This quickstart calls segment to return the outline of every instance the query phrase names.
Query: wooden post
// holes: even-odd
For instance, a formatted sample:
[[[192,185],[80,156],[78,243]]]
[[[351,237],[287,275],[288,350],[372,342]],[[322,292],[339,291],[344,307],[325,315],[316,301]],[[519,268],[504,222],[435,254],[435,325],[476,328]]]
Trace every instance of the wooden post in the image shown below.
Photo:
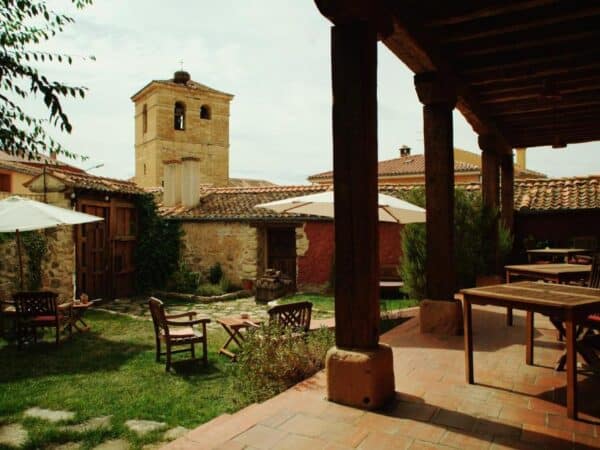
[[[22,243],[20,233],[18,229],[16,231],[16,238],[17,252],[19,265],[20,275],[20,288],[22,292],[24,289],[24,273],[23,269],[22,250]]]
[[[491,135],[479,135],[479,145],[482,150],[482,164],[481,171],[482,179],[481,183],[482,189],[482,202],[485,207],[497,214],[499,210],[500,177],[499,154],[501,148],[495,136]],[[492,272],[496,274],[500,273],[501,268],[498,256],[498,216],[496,216],[489,231],[489,235],[483,238],[490,243],[490,252],[494,262]],[[489,273],[483,275],[490,275]]]
[[[378,253],[377,170],[377,35],[367,22],[358,21],[332,27],[333,140],[335,215],[335,248],[336,268],[335,281],[336,345],[341,348],[372,349],[378,346],[379,308],[378,295],[379,260]]]
[[[377,34],[368,21],[355,20],[336,25],[332,30],[333,136],[334,169],[335,255],[336,261],[335,286],[336,346],[329,350],[326,357],[327,399],[338,403],[368,409],[379,409],[395,395],[395,386],[392,349],[379,343],[379,282],[377,179],[377,109],[376,87],[377,79]]]
[[[504,225],[512,234],[514,230],[514,168],[512,152],[501,156],[501,218]]]
[[[427,253],[426,271],[427,287],[427,298],[431,300],[452,300],[455,287],[455,276],[453,256],[454,252],[454,171],[452,111],[456,102],[456,94],[444,80],[440,79],[437,73],[424,73],[415,75],[415,84],[419,100],[423,103],[425,158],[426,201],[427,221],[426,225]]]

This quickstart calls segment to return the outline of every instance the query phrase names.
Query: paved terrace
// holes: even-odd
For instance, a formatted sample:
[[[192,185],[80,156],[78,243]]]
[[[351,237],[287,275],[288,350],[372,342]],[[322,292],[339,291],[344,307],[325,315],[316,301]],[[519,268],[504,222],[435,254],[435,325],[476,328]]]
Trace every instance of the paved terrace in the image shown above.
[[[567,420],[565,405],[565,373],[555,373],[552,367],[563,350],[550,323],[536,316],[535,366],[525,366],[524,329],[524,315],[516,314],[514,328],[505,327],[505,310],[474,307],[474,357],[476,386],[465,384],[463,342],[462,337],[437,337],[419,334],[417,319],[411,320],[385,334],[381,340],[393,347],[397,397],[384,411],[368,412],[331,403],[325,400],[325,376],[323,372],[262,404],[253,405],[232,415],[221,416],[164,447],[171,450],[212,449],[363,449],[497,449],[512,448],[525,449],[600,448],[600,377],[580,375],[579,392],[582,421]]]

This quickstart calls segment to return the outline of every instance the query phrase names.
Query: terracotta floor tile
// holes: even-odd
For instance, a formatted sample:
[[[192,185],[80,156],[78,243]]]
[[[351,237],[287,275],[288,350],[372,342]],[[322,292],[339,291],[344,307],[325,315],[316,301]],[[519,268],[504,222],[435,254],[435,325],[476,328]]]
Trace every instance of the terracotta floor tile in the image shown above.
[[[519,439],[511,438],[501,436],[499,437],[495,437],[489,450],[540,450],[540,446],[533,444],[524,442]]]
[[[369,433],[368,429],[341,422],[329,422],[329,423],[326,429],[319,437],[327,441],[331,441],[345,446],[354,447],[358,446],[365,438]]]
[[[466,450],[478,450],[490,448],[493,438],[491,435],[479,435],[472,433],[467,433],[448,430],[446,434],[441,439],[440,443],[446,445]]]
[[[590,449],[595,448],[593,449],[600,448],[600,437],[592,437],[588,435],[582,435],[575,433],[574,435],[575,449]]]
[[[432,405],[422,403],[398,402],[395,406],[392,413],[395,417],[420,421],[429,421],[434,415],[438,408]]]
[[[456,411],[452,411],[440,409],[435,416],[431,419],[431,423],[435,423],[436,424],[467,431],[471,431],[473,428],[477,420],[475,417],[467,414]]]
[[[459,406],[457,410],[463,413],[475,416],[498,417],[503,406],[502,403],[494,401],[481,401],[466,399]]]
[[[249,447],[244,444],[240,442],[232,441],[228,441],[218,446],[215,450],[242,450],[249,449]]]
[[[567,431],[577,432],[576,433],[590,436],[594,437],[597,436],[597,425],[589,423],[578,420],[574,420],[570,419],[563,415],[549,414],[548,417],[547,426],[551,428]]]
[[[495,418],[487,418],[483,417],[478,419],[474,427],[473,431],[478,434],[492,435],[495,437],[503,437],[515,439],[519,439],[522,432],[522,424],[503,419]]]
[[[278,430],[285,432],[312,437],[316,437],[324,433],[329,428],[329,423],[322,418],[310,416],[303,414],[297,414],[279,426]]]
[[[540,426],[544,426],[546,423],[546,414],[520,407],[512,406],[508,405],[503,407],[500,413],[500,418],[519,423]]]
[[[566,431],[553,429],[543,426],[524,424],[521,439],[522,441],[548,447],[554,449],[569,449],[573,447],[573,433]]]
[[[419,441],[414,441],[412,445],[409,448],[409,450],[446,450],[455,448],[456,447],[451,447],[439,444],[435,444],[427,442]]]
[[[257,425],[236,436],[233,440],[234,442],[250,446],[261,449],[267,449],[280,448],[279,445],[280,441],[286,436],[285,432],[272,428],[261,425]]]
[[[319,416],[320,417],[325,418],[330,421],[338,421],[342,422],[353,423],[365,414],[366,412],[362,410],[330,402],[329,401],[326,407]]]
[[[377,432],[371,432],[361,443],[358,448],[362,450],[385,450],[408,449],[413,441],[412,439],[407,437]]]
[[[444,426],[430,423],[410,421],[411,422],[405,422],[398,432],[398,434],[419,440],[432,443],[438,443],[447,430]]]
[[[259,422],[259,424],[272,428],[276,428],[283,423],[288,420],[297,413],[293,411],[288,409],[282,409],[274,414]]]
[[[281,440],[277,443],[276,450],[314,450],[321,449],[325,444],[321,441],[313,438],[291,434],[288,434]]]
[[[359,428],[391,434],[397,432],[400,428],[404,421],[392,416],[384,415],[371,412],[368,412],[357,420],[354,425]]]

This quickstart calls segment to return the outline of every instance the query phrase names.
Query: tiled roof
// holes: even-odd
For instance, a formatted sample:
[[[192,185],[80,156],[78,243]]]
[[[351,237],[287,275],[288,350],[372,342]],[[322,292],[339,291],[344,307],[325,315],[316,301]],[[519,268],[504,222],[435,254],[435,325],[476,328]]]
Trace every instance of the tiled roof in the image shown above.
[[[600,209],[600,174],[595,176],[548,179],[515,180],[514,191],[515,209],[522,211],[552,211],[582,209]]]
[[[233,95],[222,91],[220,91],[205,85],[192,80],[190,80],[185,83],[177,83],[172,79],[165,80],[153,80],[145,85],[145,86],[134,94],[131,98],[133,99],[141,93],[147,88],[154,83],[159,84],[175,87],[184,87],[190,90],[210,92],[211,93],[233,97]]]
[[[322,185],[305,185],[301,186],[270,186],[245,188],[225,187],[207,188],[202,191],[198,206],[193,208],[186,208],[181,206],[169,207],[159,206],[159,213],[168,217],[186,219],[217,220],[270,220],[299,218],[295,215],[276,213],[267,209],[255,208],[255,205],[288,198],[316,193],[327,190],[328,186]],[[304,220],[308,216],[301,216]]]
[[[60,170],[51,170],[46,173],[59,180],[67,186],[74,188],[104,192],[131,194],[144,194],[146,192],[135,184],[129,181],[96,176],[86,173],[73,173]],[[28,185],[41,175],[38,176],[26,183]]]
[[[300,215],[280,214],[264,209],[253,208],[255,205],[282,199],[321,192],[331,188],[327,185],[305,185],[301,186],[273,186],[246,188],[228,187],[206,188],[202,190],[198,206],[189,209],[181,206],[169,207],[160,206],[159,211],[163,216],[185,220],[288,220],[300,217],[304,220],[323,220],[323,218]],[[600,209],[600,175],[598,176],[552,179],[536,179],[516,180],[514,189],[515,209],[523,212],[586,209]],[[403,199],[409,191],[419,188],[423,189],[423,185],[406,185],[388,184],[379,186],[379,192]],[[456,188],[472,192],[480,191],[480,183],[456,184]]]
[[[421,154],[416,154],[378,162],[378,176],[410,175],[423,174],[425,170],[425,157]],[[480,168],[476,165],[460,161],[454,161],[455,172],[479,172]],[[333,175],[333,171],[329,171],[309,176],[309,180],[331,179]]]
[[[47,164],[48,167],[59,168],[62,170],[75,172],[84,173],[84,170],[66,163],[60,160],[54,159],[42,154],[38,154],[38,159],[29,159],[25,154],[19,155],[11,155],[3,151],[0,151],[0,162],[5,163],[15,163],[37,169],[41,170],[42,167]]]
[[[28,175],[34,176],[40,173],[41,171],[40,169],[21,163],[13,161],[0,159],[0,169],[2,169],[20,173]]]

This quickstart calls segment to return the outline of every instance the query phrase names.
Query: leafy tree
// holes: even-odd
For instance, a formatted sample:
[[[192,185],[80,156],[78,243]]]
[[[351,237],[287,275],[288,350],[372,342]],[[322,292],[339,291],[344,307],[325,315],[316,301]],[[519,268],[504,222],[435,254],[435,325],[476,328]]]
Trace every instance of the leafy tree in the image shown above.
[[[47,52],[36,50],[35,46],[62,32],[65,26],[73,22],[72,18],[49,9],[44,0],[0,0],[0,150],[38,160],[41,153],[59,153],[69,157],[75,156],[48,135],[45,127],[49,124],[70,133],[72,126],[61,104],[61,98],[85,96],[86,87],[70,86],[62,82],[50,80],[38,70],[37,65],[47,62],[54,62],[72,64],[72,57],[64,54]],[[32,97],[42,98],[50,116],[46,119],[33,116],[24,109],[22,102]],[[92,3],[92,0],[70,0],[78,9]]]

